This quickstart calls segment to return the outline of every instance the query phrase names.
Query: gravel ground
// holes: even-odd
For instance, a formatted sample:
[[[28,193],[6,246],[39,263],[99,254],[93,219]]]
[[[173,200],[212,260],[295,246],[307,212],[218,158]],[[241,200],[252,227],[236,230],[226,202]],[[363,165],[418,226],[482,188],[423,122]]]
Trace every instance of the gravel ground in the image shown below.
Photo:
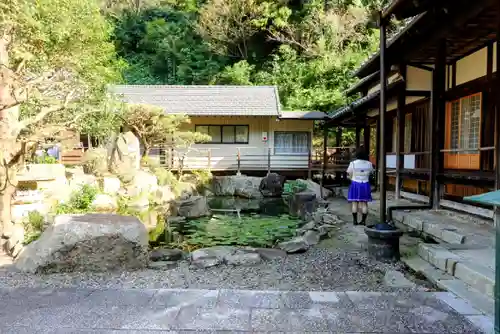
[[[190,267],[188,262],[179,262],[179,267],[164,271],[151,270],[117,273],[83,273],[79,272],[67,274],[29,275],[8,270],[0,270],[0,288],[7,287],[74,287],[97,288],[183,288],[216,289],[224,288],[232,289],[271,290],[313,290],[344,291],[348,290],[377,291],[393,291],[384,286],[383,279],[384,274],[387,269],[401,269],[401,267],[374,262],[366,257],[365,252],[352,250],[348,251],[331,250],[320,248],[314,248],[303,254],[292,255],[282,260],[276,260],[264,262],[257,266],[245,267],[220,266],[207,269],[197,269]]]
[[[305,291],[310,290],[343,291],[402,291],[384,285],[384,275],[387,270],[397,270],[405,272],[403,264],[385,264],[369,259],[365,250],[366,238],[362,227],[347,223],[340,224],[333,237],[325,240],[316,247],[302,254],[289,255],[286,258],[263,262],[259,265],[248,267],[223,265],[207,269],[192,268],[187,261],[180,261],[177,267],[167,270],[145,270],[132,272],[102,273],[79,272],[66,274],[32,275],[15,272],[7,266],[2,266],[0,260],[0,288],[7,287],[73,287],[96,288],[169,288],[218,289],[285,290]],[[351,218],[349,208],[345,201],[333,199],[331,204],[340,218],[350,222]],[[407,278],[414,281],[421,289],[428,290],[431,286],[406,273]]]

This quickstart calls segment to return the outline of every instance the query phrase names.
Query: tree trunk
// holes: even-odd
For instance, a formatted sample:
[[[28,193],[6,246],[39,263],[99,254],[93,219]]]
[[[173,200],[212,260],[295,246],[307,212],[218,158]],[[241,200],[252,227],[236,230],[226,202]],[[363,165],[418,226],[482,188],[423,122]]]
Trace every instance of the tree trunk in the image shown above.
[[[23,157],[16,156],[20,153],[20,146],[17,139],[21,126],[19,119],[19,98],[16,94],[17,86],[16,88],[15,73],[10,69],[8,49],[10,42],[10,36],[4,31],[0,31],[0,200],[0,234],[9,237],[12,229],[11,208],[12,197],[15,192],[17,184],[16,178],[17,168]]]
[[[0,193],[0,217],[1,221],[0,228],[0,234],[4,237],[8,238],[12,235],[13,227],[11,208],[12,206],[12,199],[16,190],[17,182],[9,182],[6,186]]]

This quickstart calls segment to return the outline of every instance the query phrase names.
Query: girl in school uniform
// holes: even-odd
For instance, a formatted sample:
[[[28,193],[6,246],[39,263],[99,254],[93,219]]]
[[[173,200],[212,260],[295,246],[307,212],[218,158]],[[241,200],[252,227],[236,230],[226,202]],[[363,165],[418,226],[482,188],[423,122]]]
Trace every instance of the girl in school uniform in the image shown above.
[[[369,159],[368,154],[364,148],[361,147],[356,150],[356,159],[350,163],[347,172],[348,176],[351,181],[348,193],[348,200],[352,206],[353,223],[356,225],[360,224],[365,226],[368,213],[368,207],[367,203],[372,201],[371,188],[369,181],[370,176],[373,171],[373,166]],[[361,222],[358,223],[358,211],[360,210],[362,214]]]

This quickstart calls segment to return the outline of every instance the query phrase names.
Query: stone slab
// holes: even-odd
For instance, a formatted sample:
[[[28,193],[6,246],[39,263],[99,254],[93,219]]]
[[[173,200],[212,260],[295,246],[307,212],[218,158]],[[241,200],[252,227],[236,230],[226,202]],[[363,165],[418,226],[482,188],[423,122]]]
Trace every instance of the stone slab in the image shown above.
[[[489,297],[494,299],[495,273],[491,270],[478,264],[467,261],[461,261],[456,264],[454,276],[475,289]]]
[[[0,289],[1,301],[12,302],[20,307],[0,308],[0,333],[168,333],[172,334],[203,333],[365,333],[438,333],[442,334],[461,333],[482,333],[472,324],[472,320],[480,323],[480,318],[468,319],[440,299],[449,300],[449,296],[422,292],[385,293],[316,291],[270,291],[161,289],[157,290],[135,289],[96,290],[86,289]],[[138,305],[134,305],[133,300],[137,300]],[[472,314],[467,316],[480,316]]]
[[[478,291],[472,288],[463,282],[443,272],[417,256],[407,259],[403,259],[403,262],[409,266],[413,270],[422,274],[430,281],[435,284],[440,288],[452,293],[453,294],[466,301],[474,308],[480,311],[484,314],[493,314],[494,310],[494,300],[483,295]]]

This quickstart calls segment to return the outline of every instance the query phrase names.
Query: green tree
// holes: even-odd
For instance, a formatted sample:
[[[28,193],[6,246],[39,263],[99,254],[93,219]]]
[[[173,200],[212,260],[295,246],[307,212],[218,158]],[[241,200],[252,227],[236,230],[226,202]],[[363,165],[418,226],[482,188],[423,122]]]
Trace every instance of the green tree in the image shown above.
[[[16,174],[30,148],[47,137],[57,136],[61,129],[82,119],[85,113],[91,111],[81,107],[92,103],[98,103],[105,94],[105,83],[118,80],[117,63],[113,44],[108,41],[110,28],[101,14],[97,2],[90,0],[86,1],[70,0],[5,0],[0,3],[0,120],[0,192],[0,234],[9,235],[11,224],[11,199],[16,187]]]
[[[189,131],[182,131],[181,126],[190,122],[189,118],[185,115],[178,114],[170,115],[166,115],[163,109],[149,105],[137,104],[131,104],[129,105],[124,105],[123,113],[121,117],[123,126],[129,129],[139,140],[143,148],[143,158],[148,155],[152,147],[159,145],[172,148],[188,148],[196,142],[206,141],[210,139],[209,137],[200,133]]]
[[[129,11],[125,11],[120,19],[116,21],[115,34],[116,44],[119,52],[131,65],[125,72],[125,79],[131,84],[206,84],[227,64],[227,57],[215,53],[210,50],[208,43],[199,36],[195,30],[196,15],[190,12],[181,12],[168,7],[146,9],[138,13]]]

